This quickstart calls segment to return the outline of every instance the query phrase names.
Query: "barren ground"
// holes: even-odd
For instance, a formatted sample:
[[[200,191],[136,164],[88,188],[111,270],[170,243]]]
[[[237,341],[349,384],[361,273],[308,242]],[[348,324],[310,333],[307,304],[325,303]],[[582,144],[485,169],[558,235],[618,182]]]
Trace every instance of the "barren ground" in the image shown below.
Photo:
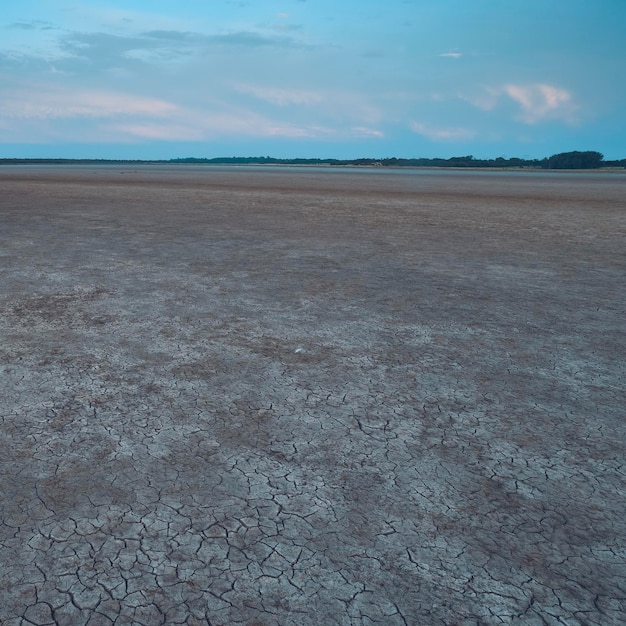
[[[0,490],[0,624],[59,624],[368,625],[620,625],[626,623],[625,398],[626,312],[626,174],[591,174],[163,167],[0,167]]]

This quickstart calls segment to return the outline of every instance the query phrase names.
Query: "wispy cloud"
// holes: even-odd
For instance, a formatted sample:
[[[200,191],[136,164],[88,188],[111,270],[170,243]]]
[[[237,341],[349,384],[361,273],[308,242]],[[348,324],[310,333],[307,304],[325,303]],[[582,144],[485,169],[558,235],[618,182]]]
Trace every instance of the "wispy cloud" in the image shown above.
[[[229,137],[311,139],[324,139],[340,136],[339,132],[332,128],[314,125],[301,125],[275,120],[258,114],[252,111],[239,110],[234,112],[220,111],[213,112],[186,110],[176,122],[168,120],[147,122],[139,121],[132,123],[115,123],[109,127],[115,137],[119,140],[131,141],[138,140],[193,141],[199,142],[217,138]]]
[[[458,141],[469,140],[475,137],[476,133],[471,129],[460,127],[437,127],[417,122],[411,122],[410,127],[413,132],[434,141]]]
[[[485,111],[492,111],[502,105],[504,101],[513,102],[520,108],[514,118],[526,124],[532,125],[549,120],[559,120],[570,123],[576,122],[576,113],[578,108],[571,92],[557,86],[544,83],[518,84],[509,83],[501,86],[485,88],[478,92],[469,95],[463,94],[458,97]]]
[[[142,37],[164,41],[180,43],[187,43],[192,44],[196,43],[203,38],[203,36],[193,32],[187,31],[165,30],[155,30],[142,33]]]
[[[321,126],[313,125],[308,126],[306,125],[301,126],[293,124],[277,123],[273,123],[262,129],[261,136],[280,138],[296,138],[321,139],[337,135],[337,132],[333,129]]]
[[[539,84],[525,85],[508,84],[503,89],[505,94],[519,105],[521,109],[518,119],[528,124],[534,124],[543,120],[556,118],[568,121],[573,121],[575,108],[572,102],[572,94],[566,90],[551,85],[538,83]]]
[[[57,141],[61,131],[68,133],[63,137],[66,142],[98,141],[102,143],[152,141],[205,141],[216,137],[293,138],[325,139],[336,137],[375,135],[376,131],[364,128],[348,130],[309,122],[300,122],[263,114],[254,109],[235,104],[227,98],[223,101],[217,100],[198,108],[191,104],[179,104],[165,100],[116,91],[90,90],[79,88],[65,89],[55,86],[23,85],[11,89],[0,102],[0,126],[5,138],[20,127],[25,141]],[[270,96],[299,100],[294,94],[274,93]],[[31,133],[37,134],[30,139]]]
[[[57,30],[58,28],[49,22],[37,20],[33,20],[28,22],[17,22],[9,25],[9,28],[24,30],[35,30],[40,31]]]
[[[20,119],[98,118],[103,118],[122,115],[132,115],[162,117],[172,114],[179,109],[175,104],[159,99],[101,90],[71,90],[55,88],[38,88],[23,89],[6,95],[0,103],[0,116],[7,118]]]
[[[188,126],[176,124],[162,123],[141,123],[122,124],[114,124],[107,127],[107,130],[111,132],[110,136],[112,141],[152,140],[171,141],[193,141],[198,140],[198,132]]]
[[[440,57],[453,58],[458,59],[456,58],[460,58],[464,55],[463,54],[457,51],[452,51],[448,52],[439,54]]]
[[[251,95],[257,98],[279,106],[296,105],[309,105],[321,102],[323,98],[321,94],[316,92],[304,90],[294,89],[278,88],[245,84],[239,84],[236,88],[239,92]]]
[[[290,32],[299,31],[303,29],[302,25],[298,24],[279,23],[273,26],[273,30],[280,32]]]
[[[361,137],[380,138],[384,138],[384,133],[380,130],[364,127],[356,127],[352,129],[355,136]]]
[[[292,38],[283,36],[270,36],[252,31],[240,31],[223,34],[207,36],[206,43],[216,43],[225,45],[255,47],[269,47],[288,48],[301,47],[301,44]]]
[[[264,49],[269,53],[280,50],[302,48],[306,45],[283,31],[298,29],[289,27],[279,33],[271,31],[238,30],[209,33],[180,30],[157,29],[130,34],[103,32],[63,31],[55,40],[38,47],[26,46],[22,43],[19,47],[9,48],[0,51],[6,63],[17,58],[22,65],[27,63],[31,66],[40,61],[55,62],[71,71],[84,71],[87,66],[91,70],[123,67],[128,69],[149,63],[158,68],[171,61],[187,57],[196,57],[209,53],[226,55],[236,50],[244,52]],[[14,29],[33,31],[48,28],[44,22],[25,22],[13,25]]]
[[[497,105],[503,93],[501,88],[486,87],[476,92],[458,94],[459,98],[484,111],[492,111]]]
[[[292,111],[300,120],[308,119],[310,125],[321,121],[333,127],[342,128],[341,134],[348,136],[361,136],[368,135],[372,137],[382,136],[382,131],[376,128],[384,118],[384,110],[372,102],[370,97],[356,91],[329,89],[310,90],[306,89],[277,87],[247,83],[234,84],[234,89],[240,93],[252,96],[257,99],[278,107],[292,107]]]

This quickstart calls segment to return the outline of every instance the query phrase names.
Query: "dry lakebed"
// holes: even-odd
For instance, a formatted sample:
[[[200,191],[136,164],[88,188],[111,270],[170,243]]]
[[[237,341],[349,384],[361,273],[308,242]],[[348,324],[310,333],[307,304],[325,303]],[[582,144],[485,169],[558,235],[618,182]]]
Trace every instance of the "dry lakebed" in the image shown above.
[[[621,625],[626,623],[626,384],[626,173],[585,173],[132,165],[0,166],[0,625],[160,625],[164,624],[285,626],[332,625]]]

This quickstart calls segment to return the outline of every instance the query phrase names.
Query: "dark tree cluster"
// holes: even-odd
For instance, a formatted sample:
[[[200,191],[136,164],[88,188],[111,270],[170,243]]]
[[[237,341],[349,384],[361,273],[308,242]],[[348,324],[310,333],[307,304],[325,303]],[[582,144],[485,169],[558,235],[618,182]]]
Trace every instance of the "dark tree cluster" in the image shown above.
[[[596,169],[602,167],[604,160],[604,156],[600,152],[592,151],[587,151],[583,152],[577,151],[569,152],[556,154],[544,160],[541,166],[547,169]]]

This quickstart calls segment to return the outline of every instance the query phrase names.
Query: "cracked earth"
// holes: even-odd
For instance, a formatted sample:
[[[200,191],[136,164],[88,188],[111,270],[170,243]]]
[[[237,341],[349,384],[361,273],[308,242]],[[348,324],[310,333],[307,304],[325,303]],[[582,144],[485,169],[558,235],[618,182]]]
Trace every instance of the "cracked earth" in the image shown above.
[[[626,623],[626,482],[624,417],[626,175],[600,174],[137,167],[6,167],[0,168],[0,424],[0,622],[3,626],[140,624],[364,625],[620,625]]]

